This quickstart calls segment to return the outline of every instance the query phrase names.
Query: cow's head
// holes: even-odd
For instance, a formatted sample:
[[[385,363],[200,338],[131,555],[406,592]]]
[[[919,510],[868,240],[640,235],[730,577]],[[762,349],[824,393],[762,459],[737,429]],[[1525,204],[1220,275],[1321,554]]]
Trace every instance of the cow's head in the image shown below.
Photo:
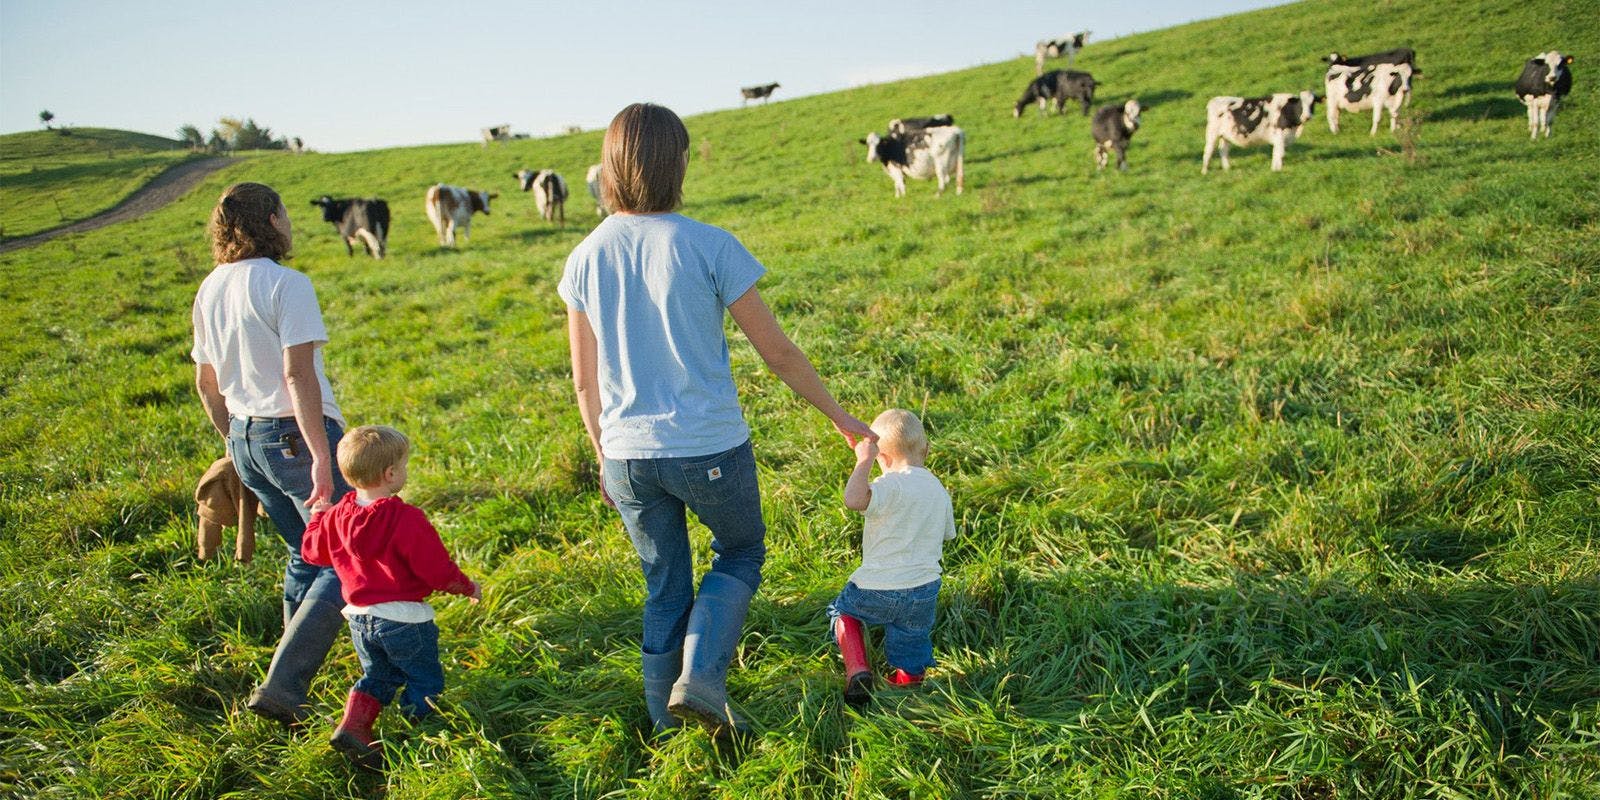
[[[473,212],[480,212],[486,215],[490,215],[490,201],[498,196],[498,194],[486,191],[468,190],[469,201]]]
[[[1335,51],[1322,58],[1322,61],[1331,65],[1338,65],[1344,63],[1344,57],[1339,53]]]
[[[336,223],[340,222],[346,209],[349,205],[349,201],[336,200],[326,194],[311,202],[311,206],[321,207],[324,221]]]
[[[1567,65],[1573,62],[1573,56],[1565,56],[1558,51],[1550,51],[1539,55],[1536,59],[1545,63],[1546,71],[1544,81],[1547,86],[1554,87]]]
[[[1303,125],[1313,117],[1313,110],[1318,100],[1317,96],[1311,91],[1303,91],[1298,94],[1297,98],[1300,110],[1299,118],[1294,121],[1297,128]]]
[[[537,173],[528,169],[523,169],[514,174],[514,177],[518,182],[521,188],[525,192],[530,191],[534,183]]]
[[[879,145],[882,139],[877,133],[873,132],[867,135],[866,138],[859,140],[861,144],[867,145],[867,161],[872,162],[881,160],[879,150]]]
[[[1137,99],[1131,99],[1125,102],[1123,109],[1124,124],[1131,130],[1136,130],[1139,125],[1142,107]]]
[[[1074,35],[1072,39],[1072,44],[1075,49],[1082,49],[1086,44],[1087,39],[1090,35],[1090,31],[1085,30]]]

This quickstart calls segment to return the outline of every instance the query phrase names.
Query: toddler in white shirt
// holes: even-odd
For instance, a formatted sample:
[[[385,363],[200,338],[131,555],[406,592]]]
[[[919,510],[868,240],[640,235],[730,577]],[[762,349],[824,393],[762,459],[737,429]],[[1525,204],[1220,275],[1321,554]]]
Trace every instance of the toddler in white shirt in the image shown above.
[[[919,685],[927,668],[933,665],[931,634],[940,584],[942,544],[956,536],[951,498],[937,478],[923,466],[929,447],[923,425],[913,412],[892,408],[878,416],[871,425],[879,441],[861,440],[855,444],[857,462],[845,486],[845,506],[865,515],[862,563],[828,609],[833,633],[843,658],[847,680],[844,696],[852,705],[863,705],[870,697],[873,681],[865,650],[862,625],[884,626],[884,655],[894,671],[885,680],[893,686]],[[872,462],[878,462],[883,474],[869,484]]]

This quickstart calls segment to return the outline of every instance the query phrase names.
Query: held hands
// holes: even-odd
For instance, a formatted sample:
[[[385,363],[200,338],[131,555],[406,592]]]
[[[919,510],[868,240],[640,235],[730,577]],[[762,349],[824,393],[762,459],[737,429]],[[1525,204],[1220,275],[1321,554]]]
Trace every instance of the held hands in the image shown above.
[[[872,430],[869,425],[846,413],[842,419],[834,419],[833,423],[836,429],[846,440],[852,448],[858,447],[859,442],[864,439],[875,443],[878,437]]]
[[[332,468],[330,464],[320,459],[314,459],[311,470],[312,482],[312,489],[305,506],[313,509],[314,514],[319,506],[328,506],[333,490]]]
[[[858,463],[864,463],[874,461],[878,454],[879,450],[876,440],[863,438],[858,440],[854,444],[854,449]]]

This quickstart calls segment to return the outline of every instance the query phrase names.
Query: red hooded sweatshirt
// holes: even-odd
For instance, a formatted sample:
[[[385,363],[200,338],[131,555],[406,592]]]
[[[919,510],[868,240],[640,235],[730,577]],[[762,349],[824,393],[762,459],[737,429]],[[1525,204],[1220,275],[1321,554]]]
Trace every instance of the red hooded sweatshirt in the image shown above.
[[[342,585],[343,597],[348,604],[362,606],[395,601],[421,601],[434,591],[470,596],[477,587],[454,563],[433,526],[429,523],[423,511],[395,497],[382,498],[365,507],[358,504],[353,490],[331,507],[313,517],[302,538],[301,557],[309,564],[334,567]]]

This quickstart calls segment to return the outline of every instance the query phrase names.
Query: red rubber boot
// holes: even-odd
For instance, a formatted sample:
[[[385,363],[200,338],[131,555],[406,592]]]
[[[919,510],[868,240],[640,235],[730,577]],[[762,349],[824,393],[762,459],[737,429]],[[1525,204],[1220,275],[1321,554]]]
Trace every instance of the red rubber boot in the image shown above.
[[[897,669],[886,680],[890,685],[902,688],[914,688],[920,685],[924,681],[925,673],[909,673],[902,669]]]
[[[840,615],[835,626],[835,636],[843,659],[847,681],[843,698],[853,706],[859,707],[869,702],[873,683],[873,675],[868,663],[861,622],[847,615]]]
[[[331,744],[360,766],[369,769],[381,769],[383,752],[382,746],[373,736],[372,727],[382,709],[382,703],[372,696],[358,690],[352,690],[349,695],[342,719],[331,738]]]

